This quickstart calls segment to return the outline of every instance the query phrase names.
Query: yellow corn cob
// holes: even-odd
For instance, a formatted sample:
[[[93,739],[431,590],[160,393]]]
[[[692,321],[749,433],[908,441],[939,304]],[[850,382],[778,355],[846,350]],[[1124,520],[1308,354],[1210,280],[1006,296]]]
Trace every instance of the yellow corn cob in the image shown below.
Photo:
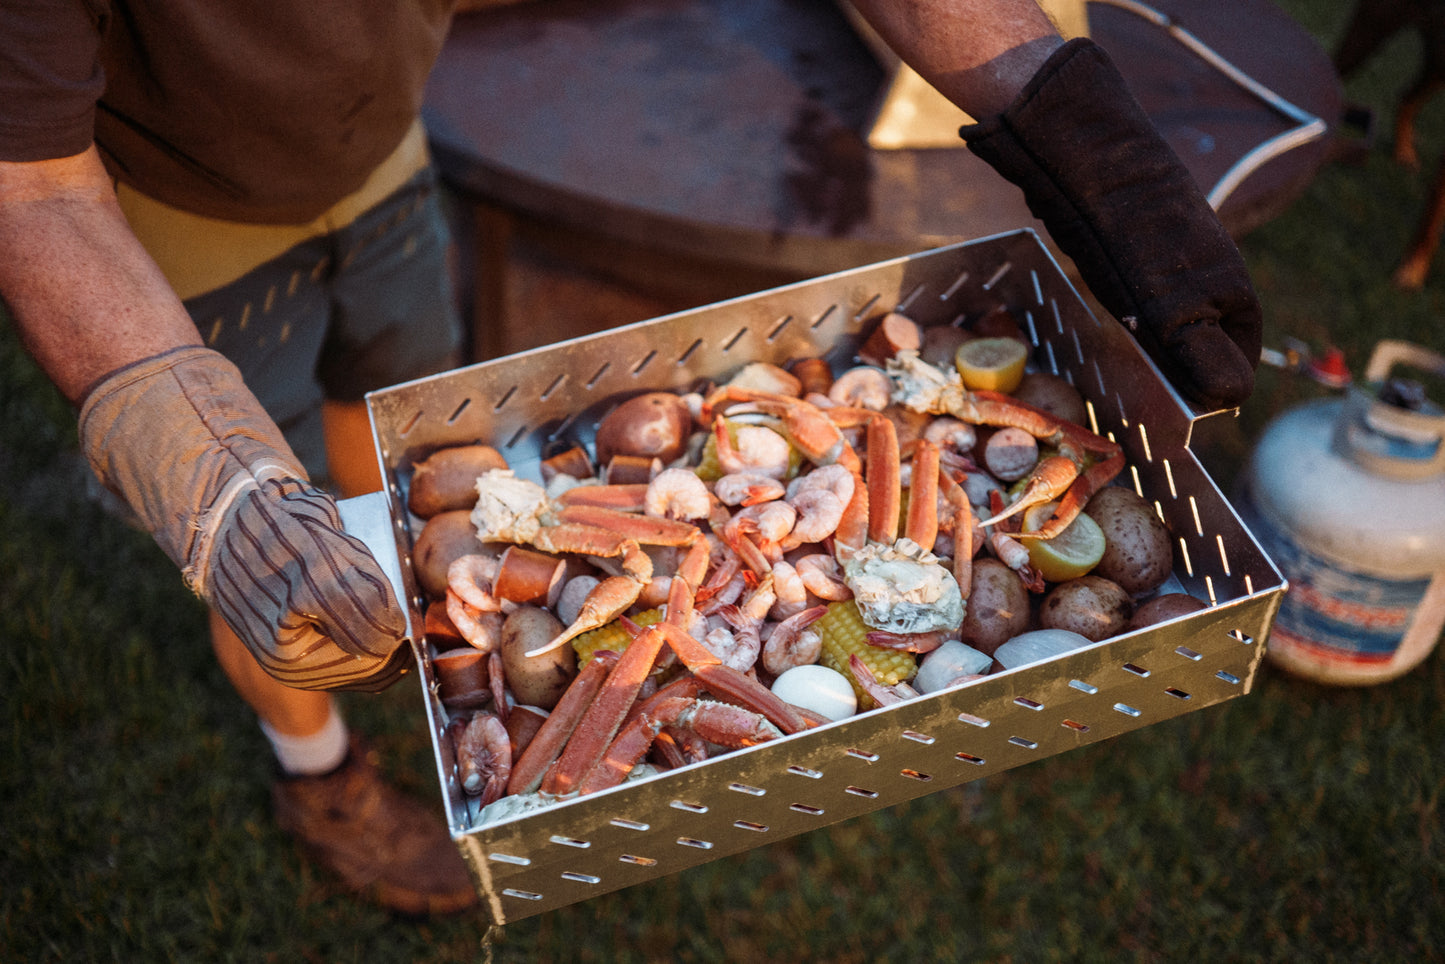
[[[579,668],[586,665],[598,649],[607,649],[619,652],[625,650],[631,641],[631,637],[618,619],[595,629],[581,634],[572,640],[572,645],[578,657]],[[632,621],[643,627],[651,626],[662,619],[663,613],[661,609],[649,609],[631,617]]]
[[[882,685],[889,686],[911,679],[917,670],[915,655],[907,652],[870,646],[865,637],[870,628],[862,621],[856,603],[852,600],[829,603],[827,612],[814,626],[821,636],[822,648],[820,663],[842,674],[852,685],[860,701],[860,706],[871,705],[872,701],[855,680],[849,666],[849,656],[856,653]]]

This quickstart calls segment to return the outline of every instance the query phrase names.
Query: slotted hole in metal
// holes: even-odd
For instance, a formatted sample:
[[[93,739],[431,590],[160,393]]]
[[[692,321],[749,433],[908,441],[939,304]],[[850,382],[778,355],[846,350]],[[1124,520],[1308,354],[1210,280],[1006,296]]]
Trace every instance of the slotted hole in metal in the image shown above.
[[[611,362],[604,362],[584,384],[584,387],[589,390],[593,389],[599,381],[611,367]]]
[[[1149,443],[1147,429],[1143,423],[1138,423],[1137,428],[1145,461],[1153,463],[1152,451]]]
[[[651,363],[655,359],[657,352],[654,350],[650,351],[632,367],[631,372],[634,376],[640,375]]]
[[[771,342],[781,335],[791,322],[792,316],[784,316],[776,322],[772,329],[769,330],[766,336],[766,341]]]
[[[493,852],[488,854],[488,859],[500,863],[505,863],[520,866],[528,866],[532,863],[529,858],[500,852]]]
[[[813,779],[819,779],[823,776],[822,772],[809,768],[797,765],[790,765],[787,769],[788,773]]]
[[[930,782],[933,778],[931,775],[923,773],[917,770],[909,768],[905,768],[900,771],[901,776],[922,782]]]
[[[1134,675],[1141,677],[1147,677],[1151,674],[1148,670],[1133,663],[1126,663],[1121,667],[1126,671]]]
[[[1035,321],[1034,313],[1029,310],[1025,310],[1025,319],[1027,331],[1027,336],[1032,344],[1037,345],[1040,343],[1040,338],[1038,328]]]
[[[734,782],[729,784],[729,789],[737,792],[760,797],[766,795],[766,790],[762,788]]]
[[[869,297],[853,316],[854,322],[858,322],[867,317],[871,314],[880,297],[879,293],[875,293]],[[815,321],[814,327],[817,327]]]
[[[1254,644],[1254,638],[1238,629],[1232,629],[1227,635],[1239,642],[1247,644]]]
[[[623,854],[619,857],[619,861],[639,866],[650,867],[658,864],[655,859],[637,855],[627,854]]]
[[[625,818],[613,818],[608,822],[614,826],[623,829],[627,829],[639,831],[646,831],[650,829],[650,824]]]
[[[681,355],[677,358],[676,365],[680,367],[686,364],[689,359],[703,344],[703,339],[695,339]]]
[[[540,400],[546,400],[567,381],[568,375],[564,372],[556,377],[544,390],[540,396]]]
[[[855,748],[850,748],[845,751],[848,756],[868,762],[875,762],[879,759],[878,754]]]
[[[1007,742],[1026,749],[1037,749],[1038,742],[1019,736],[1010,736]]]
[[[1067,728],[1080,732],[1088,732],[1090,728],[1089,725],[1069,719],[1064,719],[1061,725]]]
[[[794,803],[789,805],[790,810],[808,815],[821,816],[826,812],[822,808],[800,803]]]
[[[519,387],[513,385],[493,404],[492,408],[494,412],[501,411],[510,401],[517,392]],[[453,415],[453,420],[465,407],[466,403]]]
[[[1217,678],[1233,685],[1240,683],[1240,678],[1225,671],[1221,670],[1215,674]]]
[[[1078,679],[1074,679],[1069,682],[1070,687],[1090,695],[1096,694],[1098,691],[1097,687]]]
[[[962,751],[955,753],[955,758],[961,761],[976,765],[983,765],[987,762],[984,758]]]
[[[845,788],[845,792],[853,795],[871,799],[879,796],[877,791],[860,787],[854,785],[850,785]]]
[[[713,842],[690,837],[680,837],[675,841],[679,845],[704,850],[709,850],[713,848]]]
[[[403,438],[411,433],[422,419],[424,413],[419,410],[413,413],[403,424],[399,433]]]
[[[456,406],[446,419],[447,424],[452,424],[456,422],[471,404],[471,399],[468,397],[462,399],[460,403]]]
[[[745,325],[735,331],[731,336],[722,343],[722,352],[730,352],[749,330]]]
[[[566,415],[546,437],[546,442],[553,442],[560,438],[564,437],[576,420],[577,416],[577,412],[573,412]]]
[[[911,730],[906,730],[901,733],[903,738],[908,740],[926,745],[934,744],[935,740],[932,736]]]
[[[539,893],[511,888],[505,888],[502,892],[505,896],[532,901],[539,901],[543,899],[543,895]]]
[[[553,835],[549,838],[551,843],[582,849],[590,848],[590,841],[559,835]]]
[[[735,828],[759,833],[768,832],[769,828],[767,825],[745,820],[736,820],[733,825]]]
[[[1012,267],[1012,263],[1008,261],[1004,261],[982,285],[982,290],[989,291],[1008,274]]]
[[[1132,717],[1139,717],[1142,712],[1138,709],[1123,703],[1115,703],[1113,709],[1125,715]]]
[[[981,728],[990,726],[990,721],[984,718],[968,713],[959,713],[957,719],[962,722]]]
[[[1173,687],[1169,687],[1164,691],[1169,695],[1178,699],[1187,701],[1192,698],[1191,694],[1185,691]]]
[[[507,449],[513,448],[521,442],[530,429],[525,425],[519,427],[509,438],[503,447]]]
[[[593,875],[580,873],[571,871],[565,871],[560,874],[562,879],[585,884],[594,885],[601,882],[601,878]]]
[[[1185,646],[1180,646],[1175,649],[1175,653],[1194,661],[1200,661],[1203,655]]]
[[[1228,555],[1224,541],[1221,534],[1216,534],[1215,538],[1221,564],[1223,575],[1228,576],[1232,573]]]
[[[810,329],[816,329],[822,326],[836,310],[837,305],[831,305],[822,311],[810,324]]]
[[[704,814],[708,812],[708,807],[703,804],[678,800],[674,800],[669,804],[672,808],[688,812],[700,814]]]
[[[1030,277],[1036,303],[1040,304],[1044,304],[1044,296],[1040,282],[1040,276],[1036,270],[1030,269]]]
[[[970,276],[968,271],[962,271],[956,278],[939,296],[939,301],[945,301],[951,299],[968,280]]]
[[[1024,697],[1016,697],[1013,701],[1015,705],[1028,709],[1036,711],[1041,711],[1044,707],[1043,703]]]
[[[906,314],[913,304],[925,290],[925,286],[921,284],[914,287],[900,302],[897,309],[901,313]]]

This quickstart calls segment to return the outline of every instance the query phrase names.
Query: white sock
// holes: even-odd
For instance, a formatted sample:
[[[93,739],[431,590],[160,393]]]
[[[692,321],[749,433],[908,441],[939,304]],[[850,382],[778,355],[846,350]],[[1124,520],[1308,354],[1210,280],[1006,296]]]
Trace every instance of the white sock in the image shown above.
[[[333,706],[326,722],[320,730],[311,735],[295,736],[279,733],[262,720],[259,725],[272,746],[281,768],[288,774],[302,776],[327,773],[337,768],[345,759],[350,747],[349,731],[345,722]]]

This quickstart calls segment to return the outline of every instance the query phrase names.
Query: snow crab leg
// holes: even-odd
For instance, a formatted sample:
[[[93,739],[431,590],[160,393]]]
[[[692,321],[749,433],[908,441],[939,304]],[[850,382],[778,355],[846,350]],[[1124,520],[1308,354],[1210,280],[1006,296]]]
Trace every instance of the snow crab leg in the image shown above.
[[[1057,455],[1040,461],[1019,498],[1004,511],[980,523],[986,527],[1033,506],[1058,499],[1060,503],[1053,517],[1041,528],[1027,534],[1028,538],[1048,539],[1059,533],[1074,519],[1091,496],[1116,476],[1125,463],[1120,445],[1044,411],[994,391],[967,391],[958,373],[947,374],[921,360],[916,351],[900,351],[886,366],[895,383],[894,401],[914,411],[955,417],[967,423],[1020,429],[1057,451]]]

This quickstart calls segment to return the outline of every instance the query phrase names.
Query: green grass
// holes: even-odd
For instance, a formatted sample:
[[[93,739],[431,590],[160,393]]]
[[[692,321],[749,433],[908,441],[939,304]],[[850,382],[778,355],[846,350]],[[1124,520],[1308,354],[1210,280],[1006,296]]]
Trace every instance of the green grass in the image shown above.
[[[1030,766],[506,927],[492,951],[497,960],[706,961],[797,959],[844,962],[989,960],[1386,961],[1429,958],[1445,946],[1445,840],[1439,816],[1445,780],[1445,660],[1438,653],[1412,674],[1383,688],[1326,690],[1265,669],[1253,695]],[[129,961],[467,961],[485,957],[480,916],[408,924],[353,900],[302,859],[269,819],[269,760],[262,737],[211,658],[201,609],[148,538],[116,522],[88,502],[70,413],[20,352],[9,324],[0,323],[0,853],[0,960]],[[1376,341],[1389,335],[1441,347],[1445,263],[1422,293],[1400,294],[1387,279],[1427,193],[1427,175],[1397,169],[1384,136],[1364,165],[1328,167],[1288,213],[1243,242],[1266,307],[1270,345],[1289,337],[1341,346],[1358,371]],[[375,698],[346,698],[347,716],[381,745],[395,779],[421,795],[437,794],[413,681]],[[1228,475],[1270,416],[1318,389],[1293,377],[1267,372],[1255,397],[1210,440],[1208,458]],[[1418,52],[1403,42],[1348,86],[1349,97],[1375,107],[1384,130]],[[1287,3],[1329,48],[1347,10],[1346,2]],[[1429,168],[1445,149],[1445,98],[1423,117],[1421,150]]]

